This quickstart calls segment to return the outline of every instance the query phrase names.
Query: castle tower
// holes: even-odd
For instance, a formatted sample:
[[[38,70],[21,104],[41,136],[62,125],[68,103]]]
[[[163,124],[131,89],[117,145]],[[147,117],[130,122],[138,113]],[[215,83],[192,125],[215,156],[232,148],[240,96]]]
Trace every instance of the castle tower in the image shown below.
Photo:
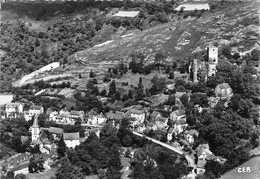
[[[198,82],[197,76],[198,74],[198,64],[197,59],[193,59],[193,82],[196,83]]]
[[[216,74],[216,69],[218,62],[218,49],[217,47],[209,46],[211,47],[207,47],[207,55],[208,59],[207,72],[207,77],[214,77]]]
[[[34,122],[32,128],[31,135],[32,133],[32,141],[35,141],[39,138],[40,130],[38,123],[38,119],[36,115],[34,118]]]

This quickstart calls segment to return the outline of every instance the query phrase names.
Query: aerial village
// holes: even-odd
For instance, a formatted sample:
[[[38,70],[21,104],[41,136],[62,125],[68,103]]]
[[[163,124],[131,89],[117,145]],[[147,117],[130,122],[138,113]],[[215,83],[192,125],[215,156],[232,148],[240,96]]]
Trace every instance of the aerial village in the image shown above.
[[[145,107],[141,105],[136,105],[124,108],[118,111],[110,111],[105,114],[101,113],[97,114],[91,110],[87,114],[83,111],[69,110],[65,107],[59,111],[52,111],[52,109],[45,109],[41,106],[32,104],[27,110],[23,109],[25,104],[19,102],[9,103],[5,105],[4,118],[8,118],[12,119],[23,116],[28,121],[33,119],[33,124],[28,131],[31,133],[30,142],[32,147],[39,144],[39,149],[42,154],[46,154],[46,162],[52,161],[57,155],[57,141],[62,137],[67,147],[73,149],[82,142],[84,142],[93,131],[99,138],[101,128],[107,123],[111,122],[118,129],[122,119],[128,119],[131,123],[129,130],[145,136],[150,131],[161,131],[165,136],[167,141],[165,142],[166,147],[171,146],[181,151],[186,155],[191,156],[192,163],[189,164],[195,169],[193,172],[200,174],[205,172],[204,167],[207,161],[213,159],[221,163],[225,163],[225,159],[214,155],[210,150],[209,146],[207,143],[199,145],[195,150],[191,149],[194,143],[194,139],[198,137],[199,132],[193,129],[189,129],[186,119],[185,107],[182,103],[182,99],[183,95],[187,96],[189,102],[189,97],[192,93],[180,92],[176,92],[174,96],[175,101],[174,111],[171,106],[165,104],[162,108],[170,113],[168,116],[163,116],[162,113],[151,107]],[[207,48],[208,61],[198,61],[195,58],[188,68],[193,74],[193,79],[190,79],[195,83],[199,82],[197,73],[199,69],[203,69],[207,74],[206,79],[216,74],[216,67],[218,63],[218,48],[211,46]],[[233,94],[230,86],[226,83],[221,83],[215,89],[215,96],[208,98],[209,107],[204,108],[198,105],[195,106],[198,116],[204,110],[210,110],[216,106],[219,101],[225,101],[226,106]],[[66,125],[73,125],[80,121],[81,125],[85,128],[84,133],[84,137],[80,137],[79,132],[69,133],[65,133],[62,128],[52,127],[46,128],[38,126],[38,116],[44,113],[48,116],[48,121],[52,121],[57,124]],[[6,159],[2,164],[6,166],[8,170],[18,167],[20,169],[14,172],[17,173],[24,171],[20,164],[28,162],[30,154],[26,153],[24,154],[15,154],[17,155]],[[134,155],[134,150],[128,154],[130,157]],[[122,152],[125,153],[126,149]],[[28,168],[25,164],[24,167]]]
[[[54,61],[12,82],[14,95],[10,101],[1,105],[1,120],[0,133],[5,145],[16,149],[14,153],[8,153],[8,148],[0,149],[1,158],[0,163],[0,177],[12,179],[23,175],[36,177],[50,173],[55,168],[55,174],[49,178],[53,179],[71,178],[74,174],[76,179],[85,178],[91,174],[103,179],[139,178],[138,174],[147,172],[143,178],[150,178],[150,172],[157,178],[158,167],[174,163],[174,170],[176,178],[189,179],[203,179],[204,174],[211,179],[229,171],[233,174],[249,174],[258,168],[248,167],[247,163],[240,165],[245,162],[258,162],[258,158],[252,158],[259,155],[259,136],[259,92],[255,86],[259,80],[260,64],[258,59],[260,52],[253,48],[245,54],[240,53],[222,44],[206,43],[204,49],[199,48],[193,55],[183,61],[175,61],[160,51],[151,57],[146,54],[139,53],[130,55],[127,61],[119,60],[108,67],[95,67],[87,70],[86,64],[83,60],[84,53],[76,53],[68,58],[66,63]],[[193,4],[186,0],[175,8],[176,12],[184,11],[187,16],[193,16],[188,12],[195,11],[200,15],[211,8],[208,2],[203,0],[198,2],[194,0]],[[116,18],[134,18],[140,15],[140,11],[116,11],[109,14]],[[103,43],[93,46],[94,49],[106,47],[116,41],[109,40]],[[187,33],[183,32],[177,42],[185,47]],[[166,161],[155,160],[153,151]],[[121,39],[130,37],[134,34],[120,36]],[[120,155],[120,163],[113,157]],[[67,98],[66,93],[70,93],[71,100]],[[42,80],[50,74],[50,79]],[[239,169],[230,170],[239,165]],[[229,166],[224,170],[222,166]],[[74,71],[70,74],[64,72]],[[52,79],[56,74],[58,78]],[[166,30],[172,31],[171,27]],[[107,141],[103,140],[105,135]],[[54,93],[58,91],[63,93]]]

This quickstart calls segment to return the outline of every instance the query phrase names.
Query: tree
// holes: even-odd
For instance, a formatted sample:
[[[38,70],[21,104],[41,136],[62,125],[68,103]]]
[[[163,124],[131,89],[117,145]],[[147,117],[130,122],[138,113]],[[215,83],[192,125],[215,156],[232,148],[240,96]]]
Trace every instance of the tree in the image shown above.
[[[91,69],[89,77],[92,78],[96,77],[95,76],[95,74]]]
[[[94,87],[91,92],[93,95],[99,95],[99,91],[97,86],[94,86]]]
[[[170,71],[172,72],[169,72],[169,79],[174,79],[174,72]]]
[[[128,100],[129,98],[127,94],[124,94],[122,98],[123,103],[124,102]]]
[[[183,94],[180,99],[183,105],[186,106],[187,106],[187,105],[189,101],[189,96],[187,94]]]
[[[105,89],[104,89],[100,92],[100,96],[106,96],[106,92],[107,93]]]
[[[223,46],[222,49],[222,54],[229,59],[232,58],[231,51],[229,46]]]
[[[161,92],[162,92],[166,85],[166,78],[162,77],[154,76],[151,81],[152,85],[152,89],[151,87],[150,91],[152,95],[157,94]]]
[[[40,153],[40,149],[39,145],[34,145],[36,146],[32,147],[31,151],[33,155],[36,154],[40,154],[41,152]]]
[[[142,100],[144,97],[144,87],[142,83],[142,77],[140,77],[139,79],[138,88],[137,86],[136,100]]]
[[[12,142],[11,147],[17,151],[18,152],[20,152],[22,147],[22,143],[21,138],[20,136],[14,136],[12,140]]]
[[[110,83],[109,90],[109,95],[110,97],[114,94],[116,93],[116,87],[115,80],[114,80]]]
[[[260,59],[260,50],[256,49],[255,49],[251,51],[251,56],[252,60],[257,61],[259,61]]]
[[[29,173],[38,173],[40,170],[40,172],[44,171],[44,167],[43,164],[44,162],[42,157],[38,157],[38,158],[33,157],[31,158],[30,159],[29,165],[28,167]]]
[[[165,61],[166,57],[162,52],[159,52],[155,54],[155,63],[158,68],[159,71],[159,67],[163,61],[164,59]]]
[[[125,147],[130,147],[132,143],[132,138],[129,134],[125,136],[122,140],[122,145]]]
[[[59,165],[58,169],[55,174],[57,179],[83,179],[85,178],[83,174],[82,173],[82,169],[79,167],[71,164],[71,162],[66,158],[65,158],[60,161],[60,167]]]
[[[122,99],[121,98],[121,93],[118,91],[116,91],[115,95],[115,99],[118,100]]]
[[[128,98],[131,99],[133,99],[133,94],[132,90],[129,90],[128,94]]]
[[[58,143],[57,153],[58,153],[59,158],[61,158],[65,156],[66,150],[66,145],[63,139],[63,137],[61,137]]]

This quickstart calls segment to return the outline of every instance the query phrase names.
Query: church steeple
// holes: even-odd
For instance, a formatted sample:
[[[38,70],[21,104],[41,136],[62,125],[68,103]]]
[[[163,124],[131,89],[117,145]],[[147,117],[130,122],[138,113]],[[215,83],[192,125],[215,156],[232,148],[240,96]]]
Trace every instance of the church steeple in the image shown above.
[[[38,124],[38,117],[36,116],[34,116],[33,128],[34,126],[37,127],[35,126],[39,127]]]
[[[32,133],[31,131],[32,137],[32,141],[35,141],[39,138],[40,130],[38,123],[38,117],[36,116],[35,115],[34,120],[32,127]]]

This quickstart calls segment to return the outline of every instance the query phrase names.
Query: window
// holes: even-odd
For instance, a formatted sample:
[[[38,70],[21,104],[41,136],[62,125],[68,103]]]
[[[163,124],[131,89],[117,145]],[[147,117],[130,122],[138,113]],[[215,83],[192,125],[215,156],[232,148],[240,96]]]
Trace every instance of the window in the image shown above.
[[[213,59],[213,62],[216,62],[216,59]]]

